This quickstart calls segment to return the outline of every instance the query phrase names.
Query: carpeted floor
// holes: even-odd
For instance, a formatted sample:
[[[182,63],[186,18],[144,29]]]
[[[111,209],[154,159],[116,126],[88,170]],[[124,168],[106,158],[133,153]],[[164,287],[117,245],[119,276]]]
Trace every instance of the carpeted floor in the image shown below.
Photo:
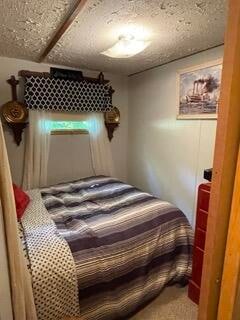
[[[175,286],[171,286],[164,289],[164,290],[157,298],[147,305],[147,306],[132,317],[128,320],[197,320],[197,305],[190,300],[187,296],[187,287],[181,288]]]

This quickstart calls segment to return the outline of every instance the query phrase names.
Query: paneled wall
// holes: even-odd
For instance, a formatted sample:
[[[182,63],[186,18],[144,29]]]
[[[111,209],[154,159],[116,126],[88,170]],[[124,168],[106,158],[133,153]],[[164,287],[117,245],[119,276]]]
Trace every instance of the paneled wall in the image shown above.
[[[204,168],[211,168],[212,166],[216,126],[216,120],[176,120],[176,74],[177,70],[201,64],[213,60],[221,58],[223,54],[223,47],[219,47],[168,64],[130,77],[129,82],[129,173],[129,182],[137,186],[177,205],[187,216],[192,224],[194,224],[195,218],[195,209],[196,191],[197,187],[203,180],[202,176]]]
[[[85,138],[81,136],[63,137],[63,143],[60,143],[60,139],[56,137],[52,139],[52,148],[50,155],[50,160],[49,167],[50,171],[49,176],[50,182],[54,182],[54,176],[57,177],[64,168],[66,168],[66,176],[61,172],[61,179],[66,180],[73,178],[77,179],[90,173],[89,164],[89,147]],[[106,79],[111,80],[111,84],[115,90],[113,97],[113,104],[119,108],[121,113],[121,123],[119,127],[115,132],[111,144],[114,160],[116,167],[117,177],[122,180],[127,180],[127,163],[128,107],[128,98],[127,77],[109,74],[104,74]],[[45,72],[49,71],[50,65],[44,64],[40,64],[23,60],[0,57],[0,105],[11,99],[11,88],[5,81],[12,75],[17,76],[19,70],[27,70]],[[13,141],[12,135],[8,128],[5,128],[5,134],[12,174],[14,180],[17,184],[21,184],[22,178],[24,151],[25,145],[23,136],[23,142],[18,148]],[[99,72],[87,71],[82,70],[84,75],[93,77],[99,74]],[[77,159],[76,151],[78,150],[82,156]],[[20,90],[19,97],[22,98],[22,90]],[[70,139],[72,144],[64,142]],[[71,173],[69,166],[69,160],[71,163]],[[70,161],[70,155],[72,153],[72,158]],[[58,156],[62,153],[62,157]],[[72,145],[72,150],[70,149]]]

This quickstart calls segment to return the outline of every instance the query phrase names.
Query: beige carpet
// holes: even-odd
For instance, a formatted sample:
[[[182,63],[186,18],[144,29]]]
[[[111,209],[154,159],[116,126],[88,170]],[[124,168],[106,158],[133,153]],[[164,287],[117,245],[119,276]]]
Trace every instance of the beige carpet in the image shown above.
[[[176,287],[175,285],[171,287],[167,287],[157,298],[147,305],[147,306],[132,317],[128,320],[197,320],[197,305],[190,300],[187,296],[187,287],[183,288]]]

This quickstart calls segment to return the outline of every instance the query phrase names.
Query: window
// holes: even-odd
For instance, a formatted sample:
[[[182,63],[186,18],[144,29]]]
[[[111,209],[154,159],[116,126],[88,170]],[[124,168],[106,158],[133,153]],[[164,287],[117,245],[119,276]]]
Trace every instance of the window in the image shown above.
[[[54,134],[87,134],[88,132],[88,130],[87,121],[51,121],[51,133]]]

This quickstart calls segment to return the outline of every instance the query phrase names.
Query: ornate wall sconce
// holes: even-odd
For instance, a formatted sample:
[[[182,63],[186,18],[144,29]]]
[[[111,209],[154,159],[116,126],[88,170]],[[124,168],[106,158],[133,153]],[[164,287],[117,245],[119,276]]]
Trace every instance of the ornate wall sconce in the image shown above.
[[[2,113],[2,115],[7,124],[12,130],[14,135],[14,139],[17,145],[20,145],[22,138],[22,134],[24,127],[25,129],[28,123],[26,122],[28,115],[28,111],[25,105],[17,100],[17,86],[19,82],[20,81],[16,80],[15,76],[10,76],[12,77],[6,81],[10,84],[12,91],[12,100],[4,104],[1,109]]]
[[[116,107],[114,107],[111,111],[107,112],[104,113],[105,123],[106,128],[108,133],[108,137],[110,141],[112,140],[114,131],[115,131],[118,126],[119,126],[120,122],[120,112],[118,108]]]

